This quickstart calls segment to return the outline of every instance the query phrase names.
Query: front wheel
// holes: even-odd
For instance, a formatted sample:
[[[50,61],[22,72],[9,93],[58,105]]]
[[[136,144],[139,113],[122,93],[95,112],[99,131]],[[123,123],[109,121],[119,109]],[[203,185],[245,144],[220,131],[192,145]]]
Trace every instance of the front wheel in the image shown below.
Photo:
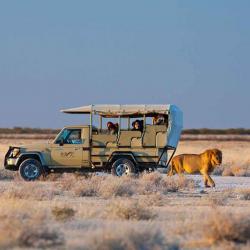
[[[137,173],[135,165],[131,160],[125,158],[121,158],[117,160],[112,164],[111,173],[116,176],[131,175],[133,175]]]
[[[24,161],[23,161],[20,166],[19,168],[19,172],[22,178],[26,181],[32,181],[36,180],[41,176],[43,172],[43,168],[41,164],[38,160],[32,159],[28,159]]]

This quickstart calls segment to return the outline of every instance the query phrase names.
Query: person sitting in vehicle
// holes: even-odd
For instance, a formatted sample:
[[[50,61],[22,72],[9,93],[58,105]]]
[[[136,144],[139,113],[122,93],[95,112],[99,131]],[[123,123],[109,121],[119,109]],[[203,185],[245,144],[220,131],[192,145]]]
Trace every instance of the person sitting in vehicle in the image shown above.
[[[115,124],[111,122],[108,122],[107,125],[108,130],[110,134],[117,134],[119,129],[119,127],[118,123]]]
[[[163,125],[167,123],[166,120],[167,117],[162,115],[157,115],[153,117],[153,125]]]
[[[82,142],[81,135],[81,131],[79,130],[75,130],[75,131],[71,133],[71,143],[74,144],[81,144]]]
[[[80,144],[82,143],[81,134],[81,130],[72,130],[69,134],[67,139],[65,140],[65,144]]]
[[[132,131],[139,131],[143,132],[143,120],[135,120],[132,124]]]

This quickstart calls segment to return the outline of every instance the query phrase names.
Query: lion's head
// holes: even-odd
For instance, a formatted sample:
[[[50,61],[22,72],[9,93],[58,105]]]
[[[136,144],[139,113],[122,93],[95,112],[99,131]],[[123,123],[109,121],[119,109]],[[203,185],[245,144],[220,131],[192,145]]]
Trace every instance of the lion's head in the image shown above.
[[[208,149],[210,150],[206,150],[205,153],[207,153],[210,161],[211,162],[213,166],[217,166],[221,165],[222,161],[222,151],[218,149]]]

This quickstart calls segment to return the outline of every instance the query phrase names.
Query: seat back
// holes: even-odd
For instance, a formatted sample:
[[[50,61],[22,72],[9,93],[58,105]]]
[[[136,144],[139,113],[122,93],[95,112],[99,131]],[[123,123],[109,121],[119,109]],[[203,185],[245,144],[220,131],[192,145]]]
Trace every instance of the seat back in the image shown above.
[[[92,144],[93,146],[97,146],[106,147],[109,142],[115,143],[117,138],[117,136],[116,135],[106,134],[95,134],[97,135],[92,135]]]
[[[119,146],[125,146],[129,147],[131,146],[131,142],[133,138],[141,138],[141,134],[142,135],[140,131],[120,131],[120,135],[119,140],[118,142]]]
[[[143,146],[152,146],[152,147],[156,146],[156,134],[159,132],[166,132],[167,130],[167,129],[166,125],[146,125],[146,127],[143,139]]]

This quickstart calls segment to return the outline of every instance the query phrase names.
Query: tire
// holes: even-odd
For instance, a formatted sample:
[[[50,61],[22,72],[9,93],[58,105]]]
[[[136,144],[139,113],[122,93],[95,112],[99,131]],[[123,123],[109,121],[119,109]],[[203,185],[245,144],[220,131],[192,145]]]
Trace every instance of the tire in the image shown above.
[[[43,168],[41,164],[38,160],[32,159],[26,159],[20,164],[19,171],[21,177],[26,181],[33,181],[39,179],[39,178],[43,173]]]
[[[129,175],[135,175],[137,171],[136,172],[136,167],[134,163],[130,160],[126,158],[121,158],[117,160],[112,164],[111,171],[112,175],[118,176]]]

